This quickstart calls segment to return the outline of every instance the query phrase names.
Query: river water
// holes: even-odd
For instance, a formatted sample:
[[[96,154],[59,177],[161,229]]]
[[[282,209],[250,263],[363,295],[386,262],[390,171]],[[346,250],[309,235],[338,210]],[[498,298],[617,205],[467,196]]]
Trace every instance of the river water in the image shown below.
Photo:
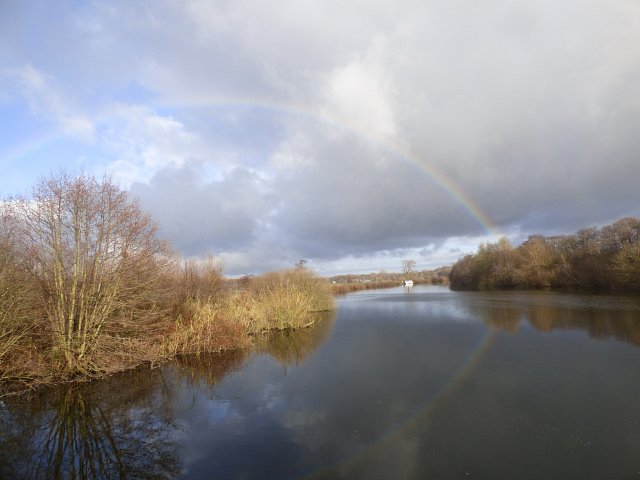
[[[284,478],[619,479],[640,478],[640,298],[524,292],[493,293],[451,292],[444,287],[416,287],[354,293],[338,299],[338,311],[307,330],[266,336],[253,351],[183,358],[157,369],[137,369],[100,382],[51,389],[33,398],[9,398],[0,403],[0,478]]]

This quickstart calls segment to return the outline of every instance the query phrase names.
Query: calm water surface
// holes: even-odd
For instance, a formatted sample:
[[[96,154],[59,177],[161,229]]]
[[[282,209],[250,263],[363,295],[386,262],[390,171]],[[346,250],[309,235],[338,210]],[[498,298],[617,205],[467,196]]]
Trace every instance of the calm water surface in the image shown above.
[[[628,479],[640,477],[640,298],[542,293],[459,293],[436,287],[416,287],[409,291],[401,288],[352,294],[340,299],[337,313],[308,330],[270,336],[254,351],[183,359],[151,371],[142,369],[88,385],[53,389],[31,399],[6,399],[0,405],[0,478],[337,478]]]

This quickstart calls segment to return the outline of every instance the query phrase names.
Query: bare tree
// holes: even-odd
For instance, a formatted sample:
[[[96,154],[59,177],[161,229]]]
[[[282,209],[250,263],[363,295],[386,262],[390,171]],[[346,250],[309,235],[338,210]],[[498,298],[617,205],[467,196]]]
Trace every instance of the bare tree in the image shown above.
[[[10,377],[12,368],[11,361],[12,353],[18,349],[33,332],[34,325],[31,319],[39,314],[34,306],[32,286],[25,279],[20,270],[15,249],[10,237],[8,217],[4,208],[0,204],[0,379]]]
[[[154,293],[168,259],[168,245],[157,238],[157,228],[149,216],[143,213],[135,202],[109,178],[98,180],[85,174],[75,177],[63,173],[41,180],[34,188],[31,198],[19,198],[11,202],[15,224],[15,238],[24,253],[29,272],[41,291],[41,300],[51,327],[54,345],[60,351],[69,370],[87,373],[99,369],[91,357],[105,330],[117,323],[125,331],[135,330],[136,323],[146,320],[157,311],[157,298]],[[120,337],[124,332],[110,332]]]
[[[415,269],[417,264],[415,260],[411,259],[406,259],[402,260],[402,271],[404,275],[410,275],[415,272]]]
[[[190,300],[197,299],[207,301],[220,294],[224,286],[224,278],[222,272],[222,263],[210,255],[204,259],[185,259],[176,263],[176,270],[174,276],[173,288],[174,292],[174,302],[178,308],[183,307]]]

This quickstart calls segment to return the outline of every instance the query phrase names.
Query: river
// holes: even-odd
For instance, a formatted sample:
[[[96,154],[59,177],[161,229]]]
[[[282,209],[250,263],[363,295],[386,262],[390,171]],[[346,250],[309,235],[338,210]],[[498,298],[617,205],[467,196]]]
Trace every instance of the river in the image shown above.
[[[569,479],[640,479],[640,298],[537,292],[452,292],[443,287],[419,286],[356,293],[339,298],[337,311],[307,330],[265,336],[253,350],[179,359],[155,369],[142,368],[89,384],[53,388],[31,396],[0,400],[0,478],[306,478]]]

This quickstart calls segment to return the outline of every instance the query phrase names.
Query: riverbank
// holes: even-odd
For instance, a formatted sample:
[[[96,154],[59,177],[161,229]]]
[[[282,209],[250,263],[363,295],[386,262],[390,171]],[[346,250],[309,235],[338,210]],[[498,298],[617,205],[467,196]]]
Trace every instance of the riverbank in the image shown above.
[[[400,287],[396,281],[341,284],[332,284],[305,269],[293,269],[234,280],[224,279],[214,262],[184,262],[166,282],[166,290],[173,292],[165,300],[165,305],[156,304],[155,308],[161,313],[151,322],[144,318],[129,332],[121,332],[122,326],[116,322],[99,335],[81,364],[72,370],[64,361],[64,357],[50,340],[47,325],[39,332],[23,318],[18,323],[22,330],[14,329],[12,338],[6,335],[0,339],[0,397],[62,383],[87,381],[103,378],[144,365],[156,366],[179,356],[249,349],[262,334],[274,331],[302,329],[310,326],[321,319],[320,313],[334,309],[334,296],[364,290]],[[28,305],[16,305],[15,313],[27,314]],[[9,310],[6,305],[0,312],[8,318]]]
[[[404,285],[403,281],[393,280],[386,281],[374,281],[360,282],[338,283],[331,283],[331,290],[334,295],[345,295],[349,293],[366,290],[381,289],[399,287]],[[448,285],[448,277],[437,277],[435,281],[430,279],[426,280],[413,280],[413,285]]]
[[[64,357],[46,335],[33,329],[22,331],[9,343],[5,337],[0,350],[0,397],[66,382],[81,382],[105,377],[146,364],[153,367],[179,356],[246,349],[253,345],[257,338],[270,331],[306,328],[322,318],[320,313],[334,309],[333,296],[328,282],[305,269],[295,269],[276,272],[237,281],[224,280],[217,269],[195,264],[185,264],[167,284],[174,293],[165,299],[165,304],[154,306],[159,312],[151,323],[147,317],[135,325],[135,318],[129,319],[129,331],[124,331],[121,324],[107,328],[96,338],[89,351],[75,369],[69,369]]]
[[[392,288],[393,287],[401,286],[402,284],[396,281],[384,281],[382,282],[340,283],[331,284],[331,290],[334,295],[343,295],[354,292],[359,291],[374,289]]]

